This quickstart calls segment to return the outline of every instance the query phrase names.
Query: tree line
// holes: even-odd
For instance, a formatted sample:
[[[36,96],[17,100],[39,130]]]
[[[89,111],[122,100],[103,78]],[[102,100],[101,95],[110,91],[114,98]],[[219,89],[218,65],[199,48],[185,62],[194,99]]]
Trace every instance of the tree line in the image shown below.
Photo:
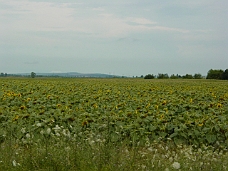
[[[173,74],[169,76],[166,72],[166,74],[159,73],[158,75],[148,74],[143,78],[146,79],[155,79],[153,78],[161,79],[181,79],[179,78],[186,79],[201,79],[206,78],[204,77],[199,73],[193,74],[195,75],[189,74],[187,74],[182,76],[177,74],[175,75]],[[227,69],[224,71],[220,69],[216,70],[218,69],[213,70],[215,69],[210,69],[207,74],[206,79],[215,79],[224,80],[228,80],[228,69]]]

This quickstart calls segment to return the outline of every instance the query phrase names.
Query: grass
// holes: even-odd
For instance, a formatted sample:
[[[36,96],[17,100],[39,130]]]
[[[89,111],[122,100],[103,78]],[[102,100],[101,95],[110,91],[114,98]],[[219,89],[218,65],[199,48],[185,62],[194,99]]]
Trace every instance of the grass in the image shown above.
[[[143,170],[147,171],[151,170],[156,171],[165,170],[163,171],[179,170],[186,171],[193,170],[200,171],[204,170],[206,171],[211,170],[216,171],[227,170],[228,165],[228,161],[227,159],[228,155],[227,151],[217,150],[213,147],[205,147],[198,149],[191,146],[175,146],[171,139],[168,143],[156,142],[142,146],[138,143],[137,143],[132,146],[127,145],[127,142],[111,143],[104,139],[94,135],[90,137],[85,137],[78,135],[73,138],[69,139],[62,137],[58,139],[51,136],[44,136],[40,139],[34,141],[34,137],[28,137],[24,144],[20,144],[17,139],[10,138],[1,143],[0,150],[0,170],[13,171],[27,171],[31,170],[38,171],[63,171],[67,170],[72,171],[78,170],[85,171],[112,171]],[[180,169],[175,169],[173,165],[176,162],[180,164]]]

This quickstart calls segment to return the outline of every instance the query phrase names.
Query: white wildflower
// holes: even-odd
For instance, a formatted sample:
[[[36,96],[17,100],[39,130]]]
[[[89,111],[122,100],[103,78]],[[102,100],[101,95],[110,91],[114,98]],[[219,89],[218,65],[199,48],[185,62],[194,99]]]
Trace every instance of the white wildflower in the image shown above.
[[[173,162],[173,158],[171,156],[169,159],[170,162]]]
[[[152,152],[153,150],[153,148],[151,147],[147,149],[149,150],[148,151]]]
[[[27,144],[27,141],[23,138],[21,139],[24,144]]]
[[[52,129],[56,130],[60,130],[61,128],[57,125]]]
[[[62,133],[64,133],[62,134],[69,138],[71,137],[70,131],[68,129],[64,129]]]
[[[41,127],[43,125],[40,123],[35,124],[38,126],[36,127]]]
[[[173,168],[176,169],[180,169],[180,163],[176,162],[175,161],[172,165]]]
[[[49,135],[51,133],[51,129],[49,128],[47,128],[46,133]]]
[[[14,167],[19,166],[21,165],[18,163],[14,160],[13,159],[12,164]]]
[[[89,141],[89,144],[92,146],[95,142],[96,141],[91,140],[93,141]]]
[[[147,168],[145,167],[147,166],[143,165],[141,166],[143,170]]]
[[[199,153],[202,153],[202,149],[200,147],[198,150]]]
[[[25,133],[26,131],[25,127],[24,129],[23,127],[21,130],[22,133]]]
[[[167,169],[166,167],[165,171],[169,171],[168,167]]]
[[[70,151],[72,149],[70,147],[66,147],[65,150],[66,151]]]
[[[26,135],[26,138],[30,139],[28,138],[30,138],[30,134],[28,132]]]

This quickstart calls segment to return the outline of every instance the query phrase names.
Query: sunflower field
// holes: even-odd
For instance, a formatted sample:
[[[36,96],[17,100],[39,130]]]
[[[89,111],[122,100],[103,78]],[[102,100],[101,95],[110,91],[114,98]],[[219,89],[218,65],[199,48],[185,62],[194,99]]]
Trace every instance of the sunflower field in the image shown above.
[[[29,146],[48,139],[52,139],[56,142],[61,140],[68,141],[76,141],[81,138],[90,145],[96,144],[98,142],[103,142],[115,144],[122,142],[127,146],[131,147],[136,145],[143,147],[153,143],[159,143],[171,144],[174,146],[182,145],[193,146],[199,148],[203,146],[210,146],[216,149],[226,149],[228,145],[228,81],[190,80],[154,80],[132,79],[71,79],[67,78],[49,79],[28,79],[24,78],[16,79],[0,79],[0,143],[10,142],[14,144],[15,148],[22,146]]]
[[[65,127],[69,135],[73,135],[75,130],[80,131],[104,132],[109,131],[112,141],[118,141],[127,138],[133,139],[141,142],[159,140],[163,140],[172,139],[176,143],[194,144],[198,145],[202,143],[207,144],[213,144],[217,141],[225,146],[228,145],[227,137],[228,137],[228,82],[188,81],[150,81],[127,79],[123,80],[119,79],[81,79],[31,80],[25,80],[1,80],[0,109],[0,119],[2,128],[14,125],[15,129],[27,128],[28,126],[32,126],[30,130],[26,130],[26,133],[37,134],[50,127],[52,135],[56,135],[54,129],[56,125]],[[16,137],[18,132],[14,131]],[[0,135],[2,137],[4,133],[3,131]]]

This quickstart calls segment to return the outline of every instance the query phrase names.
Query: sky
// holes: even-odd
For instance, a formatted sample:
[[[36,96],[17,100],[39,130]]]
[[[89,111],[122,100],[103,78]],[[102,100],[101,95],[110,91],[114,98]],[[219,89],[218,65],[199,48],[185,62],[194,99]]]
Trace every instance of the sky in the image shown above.
[[[9,73],[29,73],[33,71],[37,73],[52,72],[69,72],[92,73],[99,73],[130,76],[137,76],[149,74],[157,75],[158,73],[179,74],[183,75],[188,74],[200,73],[205,76],[210,69],[222,69],[224,70],[228,68],[228,9],[228,0],[194,0],[190,1],[176,0],[169,1],[165,0],[117,0],[113,1],[99,0],[0,0],[0,72]]]

